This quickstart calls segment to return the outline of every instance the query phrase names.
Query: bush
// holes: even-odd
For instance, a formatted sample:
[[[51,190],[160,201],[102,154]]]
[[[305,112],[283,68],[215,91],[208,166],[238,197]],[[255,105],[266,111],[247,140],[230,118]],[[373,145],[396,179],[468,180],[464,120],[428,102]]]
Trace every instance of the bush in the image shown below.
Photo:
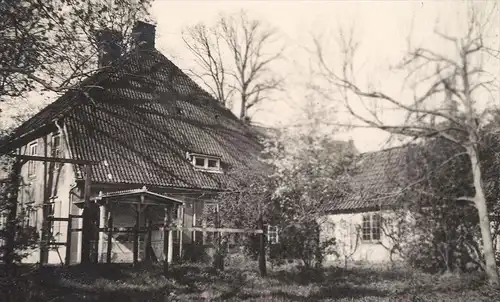
[[[320,228],[317,222],[311,220],[300,224],[293,225],[283,229],[283,230],[280,234],[280,244],[271,245],[269,249],[269,256],[272,261],[277,264],[283,264],[284,261],[301,260],[306,268],[314,267],[318,268],[322,265],[325,254],[335,243],[334,238],[325,242],[320,241]]]

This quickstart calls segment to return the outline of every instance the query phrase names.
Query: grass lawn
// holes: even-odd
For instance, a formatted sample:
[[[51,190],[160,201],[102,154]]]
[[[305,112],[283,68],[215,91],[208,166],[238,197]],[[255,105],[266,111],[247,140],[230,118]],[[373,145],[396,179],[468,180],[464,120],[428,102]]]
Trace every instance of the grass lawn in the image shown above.
[[[4,293],[0,301],[28,301],[24,299],[13,299],[22,295],[30,296],[30,301],[50,301],[54,302],[71,301],[114,301],[118,302],[167,301],[427,301],[499,301],[500,291],[485,286],[483,277],[479,274],[467,275],[431,275],[415,272],[410,272],[401,268],[394,269],[358,268],[343,269],[339,268],[330,268],[319,271],[305,271],[294,268],[270,269],[268,277],[262,278],[252,269],[227,268],[224,272],[215,272],[209,268],[196,265],[178,265],[173,267],[169,279],[162,276],[160,267],[136,268],[120,265],[100,265],[95,267],[45,268],[10,289],[17,292]]]

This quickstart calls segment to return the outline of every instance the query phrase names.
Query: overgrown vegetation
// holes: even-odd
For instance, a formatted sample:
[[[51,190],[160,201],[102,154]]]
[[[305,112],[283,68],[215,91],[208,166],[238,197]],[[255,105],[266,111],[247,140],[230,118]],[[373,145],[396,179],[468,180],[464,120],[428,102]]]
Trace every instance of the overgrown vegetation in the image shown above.
[[[408,49],[396,66],[399,74],[392,69],[393,74],[397,76],[401,75],[401,93],[392,92],[389,87],[363,82],[358,75],[359,62],[357,56],[361,44],[354,38],[354,30],[340,30],[338,37],[338,48],[336,53],[326,49],[323,42],[315,38],[315,53],[319,80],[313,86],[319,94],[334,102],[340,103],[359,123],[355,126],[376,128],[409,141],[417,139],[439,138],[455,145],[465,157],[465,161],[460,162],[464,171],[469,167],[471,176],[460,180],[468,179],[467,187],[473,189],[462,196],[446,196],[446,198],[457,198],[464,202],[472,204],[477,215],[477,225],[480,230],[481,247],[479,253],[491,283],[496,286],[500,286],[497,266],[495,262],[493,237],[491,233],[490,216],[485,175],[486,166],[481,163],[483,145],[482,137],[492,119],[492,114],[498,103],[498,80],[497,73],[488,71],[489,66],[496,66],[500,58],[496,45],[497,39],[493,33],[496,29],[494,23],[498,18],[498,6],[494,3],[479,2],[469,4],[462,14],[454,32],[437,25],[433,32],[434,42],[430,39],[416,45],[410,34],[407,39]],[[393,121],[389,121],[383,112],[392,111],[405,118]],[[341,58],[339,63],[338,57],[330,58],[331,53],[339,54]],[[465,177],[457,170],[453,177]],[[438,231],[449,232],[442,228]],[[460,188],[457,181],[455,188]]]
[[[223,272],[217,272],[208,267],[192,265],[173,266],[168,279],[162,276],[160,267],[141,268],[119,265],[103,265],[94,267],[46,268],[28,275],[21,281],[24,286],[10,288],[8,292],[2,292],[1,300],[8,302],[49,301],[59,302],[66,301],[121,301],[125,302],[160,301],[191,301],[203,299],[211,301],[349,301],[494,301],[500,292],[485,286],[485,277],[479,273],[466,275],[452,274],[440,276],[427,274],[400,268],[395,269],[352,267],[347,268],[307,269],[291,266],[282,266],[270,271],[268,277],[262,279],[251,266],[235,268],[231,267]],[[21,292],[19,288],[28,289]]]

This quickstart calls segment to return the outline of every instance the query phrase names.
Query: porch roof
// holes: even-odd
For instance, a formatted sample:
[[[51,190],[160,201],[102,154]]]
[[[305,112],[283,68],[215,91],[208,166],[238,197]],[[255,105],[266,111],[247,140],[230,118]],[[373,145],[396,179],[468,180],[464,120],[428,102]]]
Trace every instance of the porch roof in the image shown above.
[[[111,192],[101,193],[97,196],[90,199],[99,203],[106,200],[122,198],[129,198],[137,196],[137,197],[141,196],[162,202],[163,203],[172,203],[180,205],[184,205],[184,202],[178,199],[150,191],[146,187],[142,187],[144,188],[138,189],[124,190]]]

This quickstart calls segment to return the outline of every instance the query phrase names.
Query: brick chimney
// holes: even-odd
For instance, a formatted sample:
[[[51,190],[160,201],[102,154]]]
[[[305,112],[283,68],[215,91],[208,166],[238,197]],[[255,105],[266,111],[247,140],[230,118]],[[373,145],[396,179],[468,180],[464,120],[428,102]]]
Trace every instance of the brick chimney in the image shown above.
[[[138,48],[145,49],[154,49],[155,45],[155,38],[156,26],[142,21],[137,21],[134,27],[132,32],[136,40],[136,44]]]
[[[107,29],[102,30],[98,31],[96,36],[99,50],[98,64],[99,68],[112,65],[120,56],[122,52],[121,45],[123,39],[122,35],[119,31]]]

